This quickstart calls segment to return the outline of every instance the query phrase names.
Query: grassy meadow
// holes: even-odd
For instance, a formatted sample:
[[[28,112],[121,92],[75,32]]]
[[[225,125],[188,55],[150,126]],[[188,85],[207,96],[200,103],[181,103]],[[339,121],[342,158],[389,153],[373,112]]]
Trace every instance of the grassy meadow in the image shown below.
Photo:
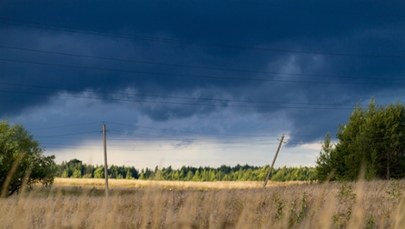
[[[0,228],[398,228],[405,228],[405,199],[404,194],[405,180],[397,181],[381,181],[319,184],[299,182],[281,183],[271,182],[266,188],[262,188],[262,182],[184,182],[121,180],[110,180],[111,191],[109,198],[104,197],[104,184],[102,179],[67,179],[57,178],[52,188],[37,187],[31,191],[0,200]]]

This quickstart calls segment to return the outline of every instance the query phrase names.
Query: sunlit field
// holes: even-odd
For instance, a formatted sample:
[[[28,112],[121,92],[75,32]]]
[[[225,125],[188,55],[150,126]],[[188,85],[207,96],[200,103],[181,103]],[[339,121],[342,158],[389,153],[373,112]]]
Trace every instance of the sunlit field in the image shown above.
[[[405,199],[403,193],[405,181],[376,181],[370,182],[317,184],[303,183],[271,183],[263,190],[262,183],[250,182],[178,182],[122,180],[110,180],[111,195],[105,199],[102,179],[57,179],[51,189],[38,187],[31,191],[0,200],[0,228],[399,228],[405,228]]]
[[[255,189],[263,187],[263,182],[247,181],[223,181],[209,182],[187,181],[168,181],[146,180],[138,180],[116,179],[109,179],[109,186],[114,189],[115,188],[121,189],[124,188],[150,188],[152,187],[164,189],[194,189],[198,190],[217,189]],[[89,187],[94,188],[105,188],[105,179],[98,179],[62,178],[55,178],[54,187],[71,187],[71,186],[87,188]],[[309,183],[310,182],[294,181],[287,182],[272,182],[267,184],[267,187],[286,186]]]

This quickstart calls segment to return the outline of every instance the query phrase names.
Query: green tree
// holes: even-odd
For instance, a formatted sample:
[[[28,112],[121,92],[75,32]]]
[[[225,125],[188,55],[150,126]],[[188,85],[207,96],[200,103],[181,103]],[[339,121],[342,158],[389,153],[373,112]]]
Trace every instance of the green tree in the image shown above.
[[[194,181],[200,181],[201,179],[199,170],[197,170],[193,176],[191,180]]]
[[[215,170],[211,169],[209,171],[209,181],[216,181],[216,177]]]
[[[69,176],[68,171],[67,170],[63,170],[62,174],[60,176],[63,178],[68,178]]]
[[[139,177],[138,179],[143,180],[147,179],[145,177],[145,173],[143,168],[140,172]]]
[[[80,170],[78,169],[74,169],[72,176],[72,178],[81,178],[82,176],[82,174]]]
[[[186,177],[184,179],[187,181],[191,181],[194,175],[192,171],[190,169],[187,173]]]
[[[93,165],[83,165],[83,169],[84,167],[82,177],[85,178],[92,178],[93,176],[94,171],[95,169]]]
[[[162,172],[158,167],[159,166],[156,166],[154,172],[154,174],[152,178],[155,180],[163,180],[164,178]]]
[[[332,178],[335,167],[334,163],[333,158],[335,152],[333,150],[333,145],[331,141],[331,138],[329,134],[327,134],[322,145],[322,149],[318,158],[317,159],[316,164],[317,162],[316,173],[319,181],[324,181]]]
[[[1,195],[4,196],[8,196],[18,191],[24,184],[29,188],[35,183],[39,182],[46,186],[52,184],[55,175],[58,170],[54,161],[54,156],[47,156],[43,155],[43,151],[38,142],[34,140],[32,136],[20,125],[11,125],[6,122],[0,122],[0,187],[2,188]]]
[[[392,178],[401,178],[405,177],[405,106],[402,104],[392,104],[385,107],[379,106],[372,100],[367,108],[363,109],[356,107],[352,113],[347,123],[339,128],[337,135],[338,142],[335,148],[326,152],[324,148],[319,157],[317,163],[317,169],[318,179],[323,180],[327,174],[333,171],[332,179],[345,180],[353,180],[358,178],[363,170],[366,179],[381,178],[389,179]]]
[[[134,177],[133,178],[132,173],[130,169],[128,168],[126,172],[125,180],[126,179],[133,179]]]
[[[94,172],[94,178],[104,178],[104,167],[100,166],[96,168]]]
[[[109,179],[110,178],[119,178],[119,174],[118,167],[114,165],[112,165],[108,170]]]

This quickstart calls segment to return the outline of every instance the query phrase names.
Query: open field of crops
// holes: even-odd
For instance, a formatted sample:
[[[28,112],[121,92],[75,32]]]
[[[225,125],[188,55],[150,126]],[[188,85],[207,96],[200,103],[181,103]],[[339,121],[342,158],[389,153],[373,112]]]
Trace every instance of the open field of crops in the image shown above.
[[[261,188],[262,183],[248,182],[177,182],[122,180],[110,180],[111,190],[109,198],[104,198],[103,181],[90,179],[56,179],[55,184],[51,189],[40,188],[4,199],[0,199],[0,228],[399,228],[405,228],[405,200],[403,190],[405,186],[405,181],[381,181],[346,183],[308,184],[310,183],[283,183],[271,184],[265,189]]]
[[[202,190],[211,189],[257,189],[263,187],[263,182],[247,181],[218,181],[214,182],[184,181],[168,181],[146,180],[137,180],[115,179],[109,179],[109,186],[114,189],[115,188],[121,189],[122,188],[148,188],[153,187],[167,189],[198,189]],[[56,178],[54,184],[55,187],[86,187],[105,188],[105,179],[86,179],[64,178]],[[267,187],[289,186],[291,185],[304,184],[307,182],[295,181],[291,181],[289,182],[274,182],[268,183]]]

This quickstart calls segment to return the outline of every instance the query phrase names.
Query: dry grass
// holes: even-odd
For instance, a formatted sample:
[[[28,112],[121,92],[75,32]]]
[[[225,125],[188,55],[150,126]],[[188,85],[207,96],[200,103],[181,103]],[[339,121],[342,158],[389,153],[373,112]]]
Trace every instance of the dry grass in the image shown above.
[[[405,228],[405,199],[402,193],[405,181],[380,181],[351,183],[307,184],[291,184],[287,186],[275,186],[264,189],[260,187],[261,183],[249,182],[218,183],[174,182],[111,181],[112,193],[108,199],[103,197],[102,180],[67,180],[57,179],[55,187],[50,190],[38,190],[5,199],[0,199],[0,228],[7,228],[399,228]]]
[[[226,181],[208,182],[186,181],[167,181],[145,180],[137,180],[115,179],[109,179],[109,186],[112,188],[143,188],[154,187],[166,189],[195,189],[199,190],[220,189],[257,189],[263,187],[263,182],[247,181]],[[104,188],[105,183],[104,179],[95,179],[55,178],[54,186],[59,187],[69,187],[73,186],[78,187],[91,187]],[[267,187],[275,187],[295,185],[308,183],[309,182],[297,181],[291,181],[289,182],[272,182],[268,183]]]

